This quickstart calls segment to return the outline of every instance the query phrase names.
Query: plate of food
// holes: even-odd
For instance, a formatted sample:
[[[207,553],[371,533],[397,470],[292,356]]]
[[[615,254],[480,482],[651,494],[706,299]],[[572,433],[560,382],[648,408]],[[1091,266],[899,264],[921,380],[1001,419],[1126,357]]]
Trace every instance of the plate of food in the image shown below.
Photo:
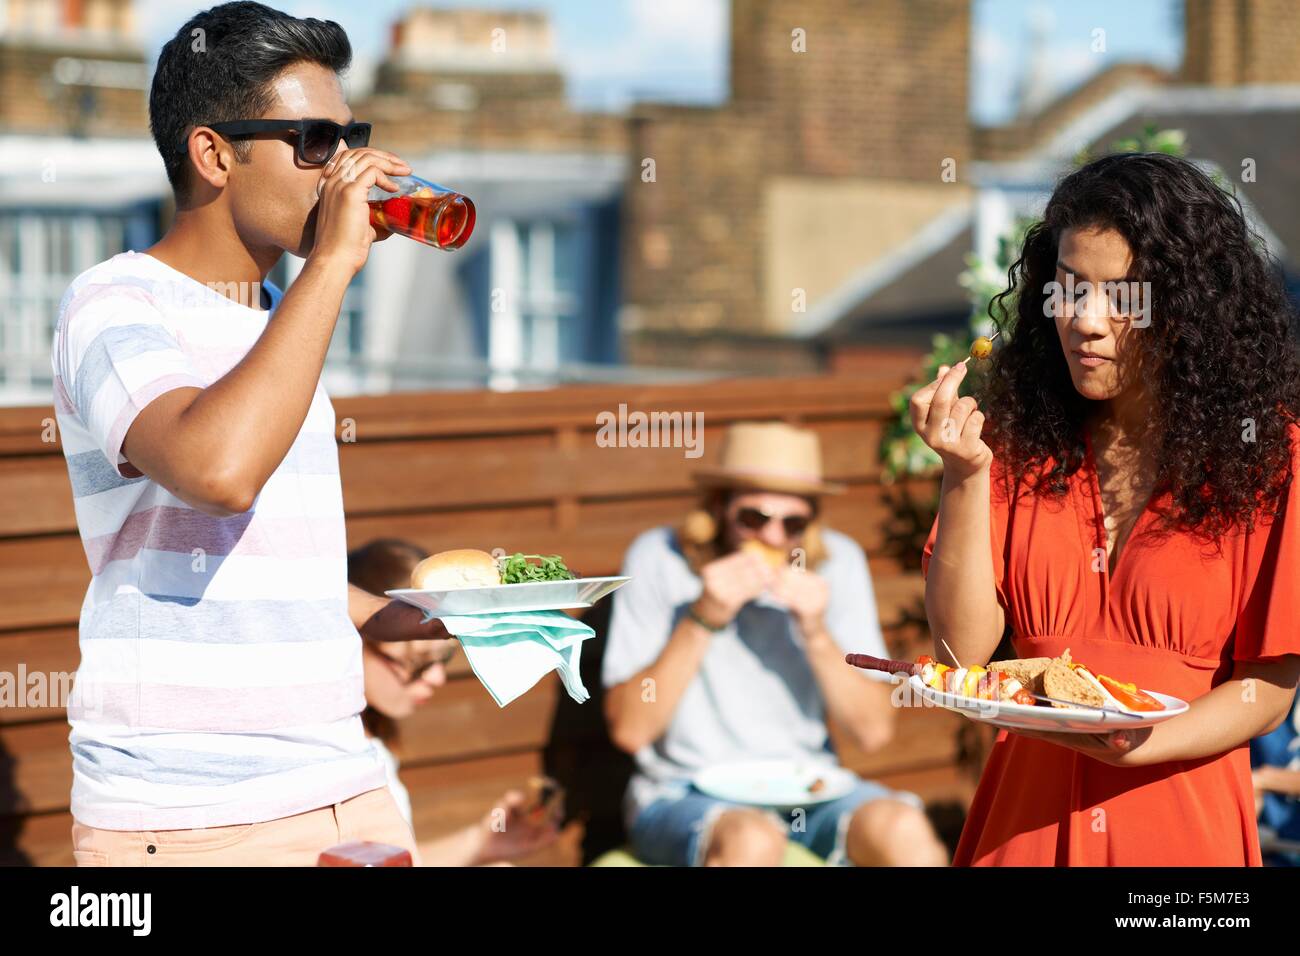
[[[476,549],[458,549],[436,553],[423,560],[412,570],[410,588],[387,590],[386,595],[406,602],[438,616],[520,612],[589,607],[628,581],[628,577],[580,577],[568,568],[560,556],[515,554],[498,556]]]
[[[694,786],[703,793],[726,802],[786,810],[823,803],[841,798],[852,791],[858,779],[851,771],[837,765],[803,760],[769,759],[726,763],[713,766],[697,773],[693,780]]]
[[[1044,657],[991,662],[987,666],[949,667],[923,655],[915,662],[895,661],[854,654],[847,655],[847,662],[857,667],[906,675],[909,689],[922,705],[937,706],[957,712],[971,719],[1004,728],[1067,733],[1097,733],[1150,726],[1188,711],[1188,702],[1095,672],[1072,658],[1068,648],[1057,658]]]

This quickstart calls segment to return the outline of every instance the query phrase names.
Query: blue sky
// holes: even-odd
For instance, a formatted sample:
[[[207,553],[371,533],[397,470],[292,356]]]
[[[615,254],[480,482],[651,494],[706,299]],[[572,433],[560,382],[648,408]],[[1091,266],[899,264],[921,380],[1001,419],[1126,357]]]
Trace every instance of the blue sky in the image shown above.
[[[551,14],[571,97],[579,108],[617,109],[636,99],[665,98],[703,103],[716,102],[727,96],[728,0],[437,0],[429,6],[543,9]],[[1106,65],[1123,60],[1144,60],[1172,69],[1180,62],[1183,45],[1179,17],[1183,0],[1039,0],[974,0],[972,10],[973,63],[970,107],[972,117],[982,123],[1002,122],[1014,115],[1031,33],[1031,19],[1037,17],[1044,31],[1053,92],[1062,92]],[[296,15],[324,17],[340,21],[351,37],[360,67],[381,58],[391,25],[412,0],[270,0],[271,4]],[[151,55],[198,8],[175,0],[136,0],[137,18]],[[1105,29],[1106,53],[1090,50],[1094,29]]]

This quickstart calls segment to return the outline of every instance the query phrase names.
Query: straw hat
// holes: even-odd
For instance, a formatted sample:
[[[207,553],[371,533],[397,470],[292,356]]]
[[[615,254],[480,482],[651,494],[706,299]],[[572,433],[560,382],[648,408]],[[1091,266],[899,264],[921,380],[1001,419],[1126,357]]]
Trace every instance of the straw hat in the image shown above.
[[[845,485],[823,481],[820,441],[816,433],[780,422],[762,423],[736,423],[728,428],[723,440],[723,449],[720,464],[698,468],[692,475],[701,486],[807,495],[842,494],[846,489]]]

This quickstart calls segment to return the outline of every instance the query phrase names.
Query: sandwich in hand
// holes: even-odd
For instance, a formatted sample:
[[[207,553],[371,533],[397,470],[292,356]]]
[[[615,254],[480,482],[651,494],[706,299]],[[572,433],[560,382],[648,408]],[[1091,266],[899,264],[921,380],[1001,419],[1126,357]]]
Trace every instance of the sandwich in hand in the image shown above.
[[[773,569],[779,569],[789,562],[789,555],[780,549],[767,544],[757,539],[748,539],[739,546],[741,551],[755,554]]]

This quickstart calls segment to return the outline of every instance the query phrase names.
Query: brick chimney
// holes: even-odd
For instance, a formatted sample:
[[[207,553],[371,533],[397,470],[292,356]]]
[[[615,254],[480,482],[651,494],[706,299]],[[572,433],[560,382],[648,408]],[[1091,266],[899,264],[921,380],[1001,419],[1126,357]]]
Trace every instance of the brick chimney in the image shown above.
[[[552,24],[545,12],[414,7],[392,26],[390,51],[376,73],[376,92],[423,99],[440,108],[470,110],[527,102],[534,107],[563,108],[565,103],[564,75],[560,69]]]
[[[1185,0],[1185,48],[1183,79],[1187,83],[1217,86],[1232,86],[1248,84],[1300,84],[1300,19],[1296,18],[1294,0]]]
[[[734,106],[767,110],[774,135],[765,146],[772,172],[799,175],[842,175],[937,180],[940,157],[951,157],[960,163],[970,155],[969,90],[970,5],[968,0],[733,0],[731,7],[731,85]]]
[[[147,97],[149,69],[142,47],[134,35],[133,0],[10,0],[0,3],[0,127],[7,132],[114,136],[147,134]]]

